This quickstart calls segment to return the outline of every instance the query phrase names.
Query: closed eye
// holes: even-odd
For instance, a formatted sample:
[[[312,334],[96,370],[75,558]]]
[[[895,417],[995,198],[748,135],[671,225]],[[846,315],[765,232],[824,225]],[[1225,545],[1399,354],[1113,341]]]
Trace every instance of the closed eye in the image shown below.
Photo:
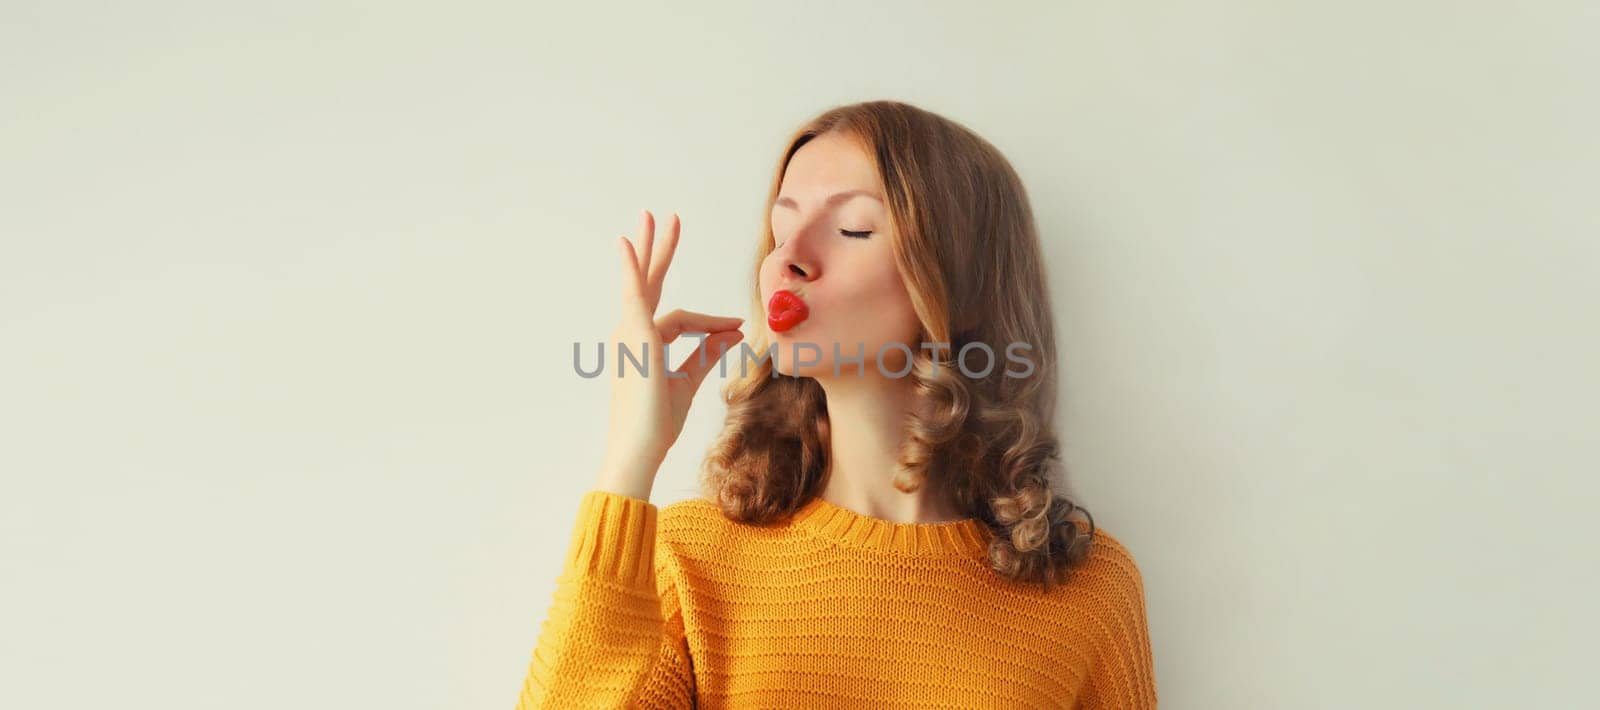
[[[856,238],[866,238],[873,232],[869,231],[859,231],[845,230],[841,229],[840,233],[847,237]]]

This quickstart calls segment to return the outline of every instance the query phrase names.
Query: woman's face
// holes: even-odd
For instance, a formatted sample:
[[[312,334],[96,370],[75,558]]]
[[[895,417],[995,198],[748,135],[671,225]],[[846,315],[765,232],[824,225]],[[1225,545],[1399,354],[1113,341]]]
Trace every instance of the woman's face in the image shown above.
[[[769,218],[776,245],[760,267],[760,290],[764,306],[770,310],[772,293],[783,288],[798,294],[809,314],[795,326],[778,332],[764,322],[775,345],[774,368],[785,375],[833,378],[836,342],[840,361],[860,358],[862,363],[844,362],[838,366],[839,376],[881,376],[878,351],[886,344],[902,343],[914,353],[921,345],[914,341],[920,325],[894,260],[892,241],[895,235],[873,159],[853,140],[839,133],[819,134],[800,148],[790,160]],[[905,362],[904,351],[889,349],[882,356],[882,370],[896,375]]]

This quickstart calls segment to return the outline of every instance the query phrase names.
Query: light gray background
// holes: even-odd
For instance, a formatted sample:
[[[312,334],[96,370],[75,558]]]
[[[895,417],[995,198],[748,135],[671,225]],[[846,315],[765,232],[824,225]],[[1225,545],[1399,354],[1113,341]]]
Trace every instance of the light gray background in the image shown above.
[[[829,105],[879,97],[909,101],[968,124],[1004,150],[1027,182],[1045,243],[1063,349],[1064,455],[1085,504],[1134,551],[1144,575],[1160,693],[1167,708],[1571,707],[1588,700],[1595,617],[1596,307],[1600,20],[1592,3],[1234,2],[1205,3],[437,3],[17,3],[0,4],[0,596],[0,706],[15,708],[510,708],[548,605],[581,494],[592,485],[603,442],[607,383],[574,375],[570,343],[601,339],[615,323],[617,238],[644,208],[682,214],[685,234],[662,303],[741,316],[767,182],[789,130]],[[695,469],[723,414],[713,373],[654,491],[659,506],[693,495]]]

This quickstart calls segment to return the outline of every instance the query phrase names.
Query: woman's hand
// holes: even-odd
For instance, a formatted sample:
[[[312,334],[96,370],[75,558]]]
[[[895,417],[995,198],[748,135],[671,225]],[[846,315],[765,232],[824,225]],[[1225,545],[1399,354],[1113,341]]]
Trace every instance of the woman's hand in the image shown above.
[[[625,235],[618,240],[622,263],[621,320],[612,333],[608,346],[614,367],[606,451],[600,474],[600,488],[646,500],[661,462],[680,434],[693,396],[721,353],[744,337],[738,327],[743,318],[714,316],[678,309],[656,318],[662,284],[678,243],[680,224],[675,212],[666,225],[663,244],[654,244],[654,217],[646,210],[641,213],[637,248]],[[708,334],[681,367],[668,374],[663,348],[687,331]],[[619,346],[626,348],[647,374],[622,356]]]

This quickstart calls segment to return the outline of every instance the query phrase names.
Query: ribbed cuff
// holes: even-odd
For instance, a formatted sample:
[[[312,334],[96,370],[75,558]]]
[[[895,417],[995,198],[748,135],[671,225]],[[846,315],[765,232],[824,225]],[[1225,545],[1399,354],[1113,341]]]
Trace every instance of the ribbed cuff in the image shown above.
[[[648,501],[596,489],[586,493],[581,501],[565,563],[567,572],[613,580],[622,584],[653,587],[654,551],[658,509]]]

